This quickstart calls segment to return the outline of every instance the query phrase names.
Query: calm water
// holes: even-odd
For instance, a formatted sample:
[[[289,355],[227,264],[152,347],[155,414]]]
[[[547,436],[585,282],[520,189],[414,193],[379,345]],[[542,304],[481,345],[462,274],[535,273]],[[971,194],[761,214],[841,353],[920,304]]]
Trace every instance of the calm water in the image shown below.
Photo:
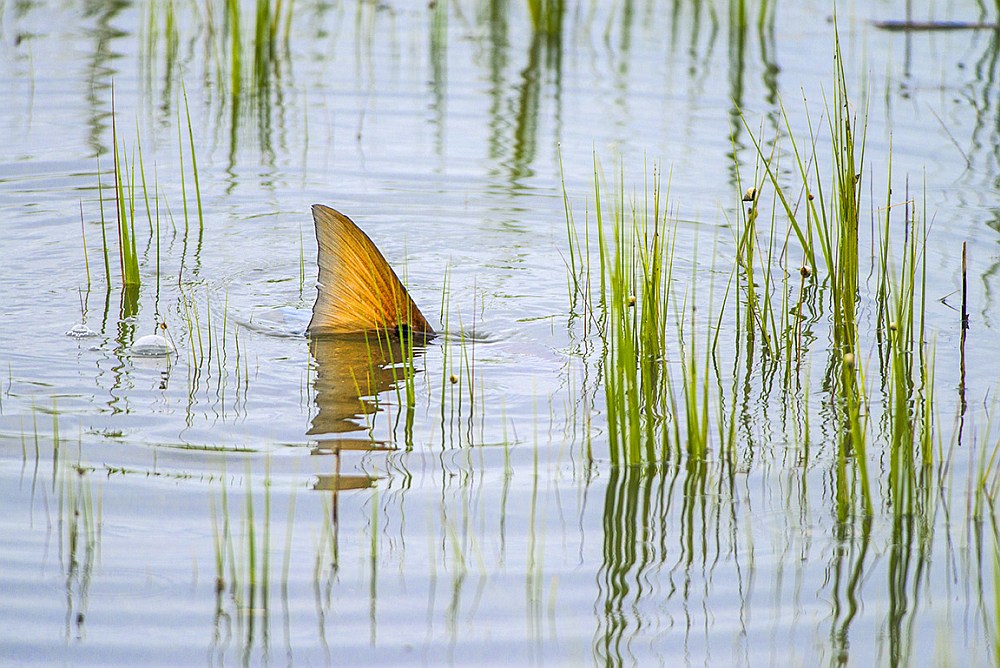
[[[232,61],[233,28],[221,3],[0,3],[0,250],[0,664],[643,664],[995,664],[994,535],[991,497],[969,493],[997,441],[989,418],[995,411],[1000,165],[1000,34],[992,31],[890,32],[872,22],[905,17],[905,2],[842,6],[838,22],[855,102],[870,100],[864,167],[877,203],[883,204],[890,146],[894,193],[909,192],[932,225],[927,250],[927,316],[936,351],[937,426],[941,452],[927,506],[894,523],[884,500],[887,462],[874,439],[868,454],[877,497],[872,517],[838,521],[834,501],[835,454],[816,390],[811,456],[803,462],[781,408],[780,388],[761,387],[743,407],[736,468],[680,461],[651,471],[610,466],[600,376],[569,307],[563,181],[579,225],[592,225],[594,154],[613,188],[620,160],[628,193],[639,193],[655,162],[666,172],[677,230],[677,281],[728,281],[742,177],[754,174],[755,149],[738,113],[767,139],[785,132],[782,103],[799,138],[827,123],[823,100],[832,90],[834,27],[828,2],[777,2],[759,29],[754,2],[743,30],[727,2],[567,2],[558,30],[535,36],[526,2],[300,2],[278,20],[275,52],[254,73],[254,3],[242,2],[240,64]],[[409,412],[392,368],[380,368],[367,386],[368,352],[350,341],[309,342],[303,335],[315,290],[315,249],[309,205],[327,202],[356,219],[398,269],[429,319],[452,332],[416,352],[415,404]],[[123,291],[115,248],[105,278],[100,199],[112,191],[112,81],[117,135],[132,157],[141,149],[152,214],[139,201],[136,226],[142,287]],[[961,245],[968,241],[969,330],[962,442],[958,446]],[[916,19],[995,21],[995,13],[972,1],[922,8]],[[164,323],[179,352],[169,359],[136,357],[130,346]],[[196,152],[204,225],[198,224],[184,91]],[[104,204],[112,244],[114,205]],[[91,336],[66,335],[77,324]]]

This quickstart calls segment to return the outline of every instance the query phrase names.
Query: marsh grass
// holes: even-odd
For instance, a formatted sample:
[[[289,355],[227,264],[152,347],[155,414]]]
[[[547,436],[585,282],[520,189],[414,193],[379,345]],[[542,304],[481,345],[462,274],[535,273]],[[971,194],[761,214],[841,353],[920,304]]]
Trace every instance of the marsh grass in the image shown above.
[[[195,190],[198,220],[199,242],[204,232],[204,218],[195,144],[186,89],[184,89],[183,94],[188,143],[191,159],[193,183]],[[178,114],[177,124],[178,132],[179,166],[184,217],[186,231],[190,227],[184,165],[184,144],[181,135],[181,122]]]
[[[923,250],[928,232],[907,192],[905,204],[893,200],[890,153],[885,209],[879,209],[879,233],[869,240],[862,238],[860,218],[868,204],[863,198],[866,114],[855,115],[839,42],[835,42],[834,78],[824,133],[816,129],[806,113],[807,141],[798,141],[790,116],[784,114],[784,131],[768,143],[744,121],[757,155],[752,184],[745,189],[736,166],[740,207],[734,228],[732,266],[698,267],[697,244],[683,306],[676,306],[680,281],[674,270],[679,226],[669,218],[656,167],[639,194],[626,197],[624,170],[620,167],[614,191],[606,197],[596,158],[592,218],[579,228],[564,187],[568,250],[567,265],[571,318],[588,338],[596,338],[603,388],[609,458],[613,466],[658,465],[671,456],[701,461],[717,449],[728,463],[736,462],[737,450],[756,447],[748,429],[753,411],[768,410],[773,391],[794,413],[789,445],[806,459],[817,426],[834,445],[830,462],[835,517],[845,523],[856,514],[873,515],[878,490],[900,518],[927,511],[935,456],[933,361],[925,330],[926,261]],[[861,246],[872,242],[874,300],[863,299]],[[859,329],[859,307],[874,302],[876,328],[871,332]],[[872,479],[871,464],[883,454],[889,464],[884,485]],[[880,354],[875,379],[863,351],[875,349]],[[731,280],[721,289],[703,277],[729,274]],[[728,378],[720,371],[720,355],[735,359]],[[810,403],[820,406],[822,421],[809,420]],[[887,401],[873,403],[871,391],[883,392]],[[830,347],[814,346],[825,333]],[[897,239],[901,211],[904,234]],[[713,263],[723,257],[716,244]],[[829,169],[822,168],[824,154],[829,156]]]
[[[780,158],[777,142],[769,149],[763,142],[761,133],[755,133],[744,119],[744,125],[752,137],[763,179],[770,185],[786,217],[790,232],[797,240],[809,272],[817,272],[816,279],[828,283],[833,297],[831,301],[834,345],[843,354],[858,355],[856,310],[859,297],[859,228],[862,190],[867,110],[863,113],[860,125],[848,95],[848,87],[839,40],[835,39],[834,87],[825,115],[829,120],[829,145],[832,164],[831,184],[826,189],[818,155],[805,153],[792,128],[790,117],[784,112],[785,132],[791,146],[792,168],[798,175],[799,183],[792,186],[785,185],[780,178]],[[754,206],[748,211],[745,237],[751,241],[755,235],[754,223],[759,212],[756,206],[758,194],[754,187]],[[820,140],[807,112],[808,138],[807,146],[815,150]],[[751,267],[752,246],[741,239],[741,246],[749,246],[741,255],[745,267]],[[750,317],[758,317],[757,309],[750,307]]]
[[[139,314],[141,288],[150,269],[154,273],[155,295],[154,316],[157,333],[164,334],[176,346],[160,303],[161,278],[165,258],[161,252],[161,233],[164,226],[161,205],[169,213],[166,196],[155,179],[147,176],[140,133],[137,126],[133,149],[128,148],[118,129],[112,90],[113,183],[118,253],[122,283],[122,304],[118,341],[122,350],[128,349],[137,326],[131,321]],[[212,295],[206,289],[202,305],[188,286],[183,255],[177,275],[178,303],[176,309],[182,322],[176,333],[187,346],[188,423],[192,420],[198,395],[204,390],[209,404],[220,408],[223,417],[245,405],[250,378],[249,360],[237,327],[230,317],[228,293],[224,295],[221,316],[213,319]],[[177,160],[183,216],[185,253],[189,231],[197,225],[199,248],[204,234],[205,218],[194,132],[186,91],[182,91],[185,114],[177,116]],[[110,257],[113,243],[108,239],[104,187],[98,156],[98,189],[103,258],[109,291],[112,282]],[[139,239],[148,228],[148,242],[143,253],[139,253]],[[166,383],[172,371],[173,357],[168,357]],[[227,395],[230,387],[235,387],[235,394]],[[172,216],[168,219],[177,232]],[[89,257],[85,266],[89,273]]]
[[[369,364],[373,367],[377,364],[374,359],[385,360],[381,366],[387,367],[391,373],[391,389],[395,394],[398,411],[394,425],[390,433],[395,437],[400,418],[404,420],[403,437],[405,446],[410,450],[413,446],[413,434],[414,412],[416,404],[416,375],[418,371],[415,362],[415,335],[411,328],[405,327],[394,334],[383,330],[365,334],[366,344],[369,348]],[[363,400],[372,393],[371,382],[366,389],[359,388],[359,399]],[[368,368],[369,380],[379,373],[379,369]],[[377,356],[371,353],[372,337],[378,352]],[[391,404],[386,407],[391,411]],[[378,401],[377,394],[373,399]],[[389,421],[393,422],[390,414]]]
[[[915,219],[909,216],[911,208],[908,202],[906,211],[904,248],[898,273],[884,292],[889,303],[886,310],[892,316],[887,325],[886,349],[887,371],[881,375],[888,395],[885,412],[889,449],[889,494],[894,510],[902,515],[931,514],[928,494],[934,488],[932,470],[935,463],[933,355],[927,349],[925,328],[926,264],[926,226],[918,227]],[[887,224],[882,234],[890,236]],[[887,267],[883,274],[890,274]]]
[[[476,403],[476,391],[477,381],[482,391],[482,380],[476,373],[476,349],[475,314],[472,320],[470,329],[466,328],[461,309],[453,309],[451,301],[451,267],[447,266],[442,281],[440,311],[441,329],[436,333],[435,346],[440,352],[441,363],[438,397],[440,443],[442,448],[471,446],[476,440],[475,417],[485,418],[481,403]],[[475,288],[473,288],[472,313],[476,312]]]
[[[91,278],[89,258],[87,247],[86,232],[82,201],[80,203],[80,216],[81,238],[83,250],[83,255],[84,259],[87,290],[89,291],[91,286]]]
[[[993,658],[995,662],[1000,662],[1000,539],[994,530],[993,565],[992,571],[993,577],[993,623],[991,631],[993,650],[994,651]]]
[[[777,140],[769,147],[743,122],[753,139],[763,183],[773,189],[776,210],[781,210],[788,225],[787,239],[797,241],[797,248],[785,242],[781,255],[800,252],[803,258],[794,326],[783,316],[780,331],[785,333],[786,386],[792,373],[799,377],[804,354],[801,336],[803,299],[811,310],[828,310],[832,349],[826,365],[826,381],[840,413],[836,475],[838,515],[843,520],[857,501],[865,513],[872,513],[872,487],[868,472],[869,400],[865,383],[865,367],[859,338],[857,308],[862,296],[860,283],[860,217],[863,206],[862,191],[867,111],[858,119],[848,94],[848,86],[839,39],[835,39],[833,89],[826,111],[831,172],[829,187],[825,183],[818,152],[822,138],[815,130],[807,112],[808,140],[805,145],[798,141],[789,116],[784,112],[785,135],[791,147],[792,169],[799,181],[785,184],[779,162],[782,156]],[[881,244],[873,254],[882,260],[876,267],[880,314],[889,288],[888,262],[891,246],[888,231],[891,203],[887,204],[884,233],[880,240],[872,239],[872,244]],[[806,294],[806,279],[820,284],[825,300]],[[762,320],[758,313],[767,313],[747,299],[747,321]],[[786,271],[781,297],[783,314],[791,300]],[[748,230],[758,215],[756,187],[753,207],[747,211]],[[747,285],[752,285],[754,272],[743,271]],[[771,274],[774,266],[769,264],[762,272],[765,277]],[[778,218],[772,214],[771,230],[777,227]],[[891,184],[891,153],[887,178]]]
[[[102,248],[103,262],[105,270],[105,277],[107,289],[110,291],[112,283],[111,272],[110,254],[107,233],[107,224],[105,219],[103,181],[100,163],[100,157],[98,154],[97,161],[97,181],[98,189],[100,221],[102,242]]]
[[[140,286],[140,278],[135,226],[136,172],[136,151],[133,151],[132,160],[130,165],[126,146],[119,144],[115,114],[114,94],[112,91],[112,131],[114,158],[114,181],[119,255],[122,283],[126,286]],[[138,152],[140,168],[143,174],[143,197],[147,196],[144,173],[141,167],[141,147]]]
[[[111,174],[115,212],[112,218],[116,235],[122,291],[122,318],[137,315],[140,287],[145,280],[143,266],[151,264],[154,277],[158,319],[163,258],[161,254],[161,232],[163,225],[161,214],[161,203],[169,216],[169,206],[154,173],[153,178],[148,178],[138,124],[132,149],[118,131],[114,86],[111,103],[113,166]],[[99,154],[97,160],[97,184],[103,260],[106,285],[110,291],[113,282],[110,258],[114,243],[107,234],[108,220],[105,210],[105,187]],[[184,96],[187,127],[187,144],[190,157],[200,243],[204,230],[204,214],[193,130],[185,92]],[[178,117],[179,170],[185,229],[185,248],[187,241],[187,231],[191,225],[188,200],[184,142],[182,138],[180,117]],[[144,251],[140,253],[139,238],[142,226],[149,229]],[[89,285],[89,255],[84,232],[83,240],[85,265]],[[178,275],[178,284],[183,283],[183,257]],[[145,224],[136,224],[144,218]]]
[[[598,192],[595,207],[602,291],[608,297],[588,310],[599,313],[598,324],[604,348],[603,373],[608,423],[610,456],[613,462],[630,463],[655,462],[664,455],[667,447],[666,413],[667,377],[664,368],[672,270],[672,244],[667,219],[666,198],[661,196],[660,174],[654,169],[651,188],[641,201],[626,201],[622,184],[608,211]],[[569,253],[579,258],[582,251],[579,247]]]
[[[224,296],[221,312],[213,318],[213,312],[219,308],[213,306],[211,291],[206,287],[202,301],[194,291],[188,292],[182,286],[179,290],[181,315],[183,330],[182,341],[186,343],[186,361],[185,368],[188,400],[187,419],[190,426],[194,418],[194,406],[201,401],[207,403],[224,419],[244,414],[251,380],[250,358],[241,344],[240,329],[230,316],[228,293]],[[163,322],[159,327],[169,337],[169,330]]]
[[[713,403],[720,398],[711,396],[710,378],[712,367],[712,332],[710,326],[705,326],[706,340],[703,357],[698,354],[697,338],[699,334],[696,323],[696,302],[700,301],[695,276],[697,269],[697,263],[693,267],[690,294],[691,304],[685,318],[681,318],[677,325],[677,348],[681,370],[680,391],[681,398],[678,402],[675,387],[677,380],[669,378],[665,388],[670,398],[670,413],[673,417],[673,442],[675,455],[678,461],[683,457],[703,460],[708,456],[711,443],[710,424]],[[720,435],[724,432],[727,421],[724,415],[720,413],[715,417],[720,428]],[[713,315],[711,296],[712,290],[711,284],[708,288],[708,314]],[[685,326],[689,329],[685,335]]]

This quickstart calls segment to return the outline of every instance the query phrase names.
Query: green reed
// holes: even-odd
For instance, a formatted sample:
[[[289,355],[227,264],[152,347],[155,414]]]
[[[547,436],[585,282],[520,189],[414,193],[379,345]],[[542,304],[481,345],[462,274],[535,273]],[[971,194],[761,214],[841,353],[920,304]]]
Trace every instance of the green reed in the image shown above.
[[[399,412],[396,419],[404,418],[404,442],[407,448],[413,448],[412,429],[415,417],[414,412],[416,401],[415,376],[417,372],[415,365],[414,332],[408,326],[395,333],[380,329],[364,335],[368,351],[369,367],[366,372],[369,380],[364,389],[356,385],[360,401],[364,402],[373,392],[377,393],[378,389],[372,381],[382,368],[388,369],[391,374],[391,385],[389,389],[394,391]],[[377,355],[373,355],[371,339],[374,336]],[[374,436],[371,424],[368,431]],[[394,434],[395,428],[389,433]],[[393,422],[390,414],[389,421]]]
[[[666,389],[670,398],[670,412],[673,416],[674,451],[678,458],[683,454],[690,458],[702,460],[708,455],[711,444],[710,422],[713,418],[712,412],[713,404],[718,404],[718,413],[714,418],[718,427],[719,445],[729,451],[734,435],[732,428],[734,421],[722,412],[724,392],[721,385],[716,385],[716,394],[712,395],[711,380],[713,373],[714,351],[717,345],[716,335],[722,326],[716,324],[714,333],[711,319],[722,320],[725,308],[724,304],[716,311],[714,305],[714,285],[711,281],[704,292],[698,289],[698,266],[696,261],[692,267],[691,286],[688,292],[689,306],[677,324],[676,344],[681,368],[680,392],[682,396],[682,407],[679,407],[675,392],[677,381],[669,378]],[[697,346],[698,330],[696,318],[700,303],[706,303],[709,320],[703,324],[705,340],[703,357],[699,355]]]
[[[112,88],[112,128],[114,159],[114,181],[120,266],[122,282],[127,286],[138,286],[140,282],[135,228],[136,156],[133,152],[131,167],[129,163],[127,150],[124,144],[119,145],[115,115],[114,92]]]
[[[868,514],[872,509],[871,485],[867,468],[869,412],[859,337],[857,310],[860,299],[860,222],[867,111],[860,118],[853,112],[839,39],[834,40],[835,61],[832,96],[827,106],[829,154],[831,162],[829,187],[824,186],[824,171],[816,154],[803,153],[787,112],[783,112],[785,128],[798,181],[785,185],[779,165],[782,153],[776,143],[769,148],[743,121],[752,138],[764,182],[773,188],[775,201],[787,220],[789,238],[795,238],[803,257],[797,311],[792,321],[788,319],[789,288],[787,271],[783,280],[781,328],[757,326],[766,342],[768,335],[781,331],[785,334],[786,382],[802,363],[801,334],[801,313],[807,277],[823,286],[828,300],[808,304],[813,308],[828,308],[832,350],[827,365],[827,385],[839,404],[840,419],[835,484],[840,518],[844,516],[857,500]],[[775,269],[772,259],[758,271],[749,271],[750,261],[747,249],[739,253],[746,283],[746,320],[760,323],[770,311],[757,305],[754,281],[761,282],[766,295],[773,291],[767,278]],[[749,246],[756,233],[753,227],[759,212],[757,187],[746,192],[753,204],[747,214],[741,246]],[[807,113],[808,145],[814,153],[821,141]],[[889,237],[884,236],[879,282],[885,286]],[[776,228],[777,216],[772,216],[771,231]],[[783,255],[793,251],[787,243]],[[795,364],[790,353],[795,350]]]
[[[924,327],[926,284],[926,227],[919,228],[908,214],[911,208],[907,202],[906,235],[899,272],[884,291],[890,303],[886,309],[891,318],[887,324],[888,334],[886,343],[888,363],[883,377],[888,393],[886,414],[889,436],[889,490],[894,509],[899,512],[916,513],[915,501],[932,488],[930,474],[934,458],[933,423],[933,362],[926,350],[926,341]],[[888,223],[882,233],[888,238],[890,229]],[[886,267],[883,277],[891,272]]]
[[[445,448],[447,435],[446,430],[446,413],[450,388],[457,380],[457,376],[453,373],[451,365],[452,364],[451,351],[453,347],[452,337],[450,333],[450,302],[448,298],[450,293],[451,269],[449,265],[445,267],[442,283],[440,314],[439,319],[442,326],[440,350],[442,362],[441,369],[439,407],[440,405],[440,433],[442,450]]]
[[[221,415],[224,419],[231,408],[237,415],[246,404],[249,385],[249,357],[241,347],[240,328],[234,325],[230,317],[228,292],[224,295],[221,316],[213,319],[212,294],[206,289],[204,299],[204,308],[200,306],[193,291],[189,293],[181,286],[179,290],[181,315],[183,320],[183,335],[187,342],[186,368],[189,412],[203,390],[208,400],[218,407]],[[165,335],[170,335],[164,322],[160,326]],[[227,392],[230,387],[234,387],[233,396],[229,400]]]
[[[608,422],[610,455],[613,463],[634,464],[659,461],[668,446],[665,424],[668,377],[664,369],[667,335],[667,320],[673,264],[671,232],[667,222],[667,199],[661,191],[660,174],[654,169],[652,183],[641,201],[626,202],[622,185],[611,204],[611,222],[606,226],[605,206],[600,197],[599,186],[595,184],[595,210],[601,261],[602,309],[598,318],[603,348],[603,373]],[[577,248],[570,251],[578,256],[582,250]]]
[[[571,304],[582,303],[584,339],[596,335],[600,352],[598,366],[603,385],[610,458],[613,466],[654,465],[670,456],[703,458],[708,452],[713,438],[710,426],[717,418],[719,444],[731,450],[735,440],[732,415],[726,415],[721,397],[713,394],[712,380],[715,376],[715,391],[721,391],[721,381],[714,368],[728,292],[716,309],[714,280],[703,290],[696,289],[697,260],[692,264],[692,284],[685,297],[685,307],[673,309],[674,257],[678,226],[668,218],[668,197],[663,188],[659,169],[655,167],[640,194],[626,200],[623,169],[619,171],[619,184],[608,202],[601,195],[600,169],[595,156],[594,202],[596,243],[592,249],[590,230],[581,237],[573,220],[572,209],[564,192],[567,223],[569,288]],[[591,253],[598,255],[599,287],[592,285]],[[680,374],[671,374],[671,360],[677,360]],[[703,349],[700,344],[700,326],[705,325]],[[589,410],[585,430],[590,439]]]
[[[588,243],[581,246],[566,186],[564,165],[560,151],[558,156],[559,162],[561,188],[566,225],[567,239],[568,272],[567,279],[571,313],[575,312],[579,299],[587,300],[587,293],[586,288],[589,284],[589,272],[584,274],[584,267],[589,268],[590,247]],[[585,239],[589,242],[589,235]]]
[[[695,331],[692,323],[689,342],[679,331],[679,352],[682,366],[681,383],[682,407],[678,406],[672,383],[668,386],[674,430],[674,442],[680,455],[680,444],[685,442],[687,454],[692,457],[701,458],[707,453],[709,444],[709,384],[706,370],[708,366],[707,361],[704,368],[700,364],[694,339]]]
[[[183,93],[187,131],[192,167],[192,175],[196,198],[199,229],[199,239],[204,230],[204,219],[196,150],[186,88]],[[182,194],[185,218],[185,227],[188,225],[186,193],[183,192],[184,187],[183,150],[181,145],[180,154],[180,168],[182,181]],[[178,132],[180,132],[180,123],[178,117]],[[179,144],[182,144],[179,137]]]
[[[102,173],[100,165],[100,156],[97,157],[97,176],[101,229],[103,257],[103,262],[105,270],[106,285],[110,291],[111,281],[110,256],[107,234],[107,228],[104,210],[104,198]]]
[[[793,329],[782,329],[794,335],[794,346],[785,345],[786,363],[792,364],[790,351],[795,350],[795,369],[803,363],[801,336],[803,303],[814,309],[828,309],[832,350],[827,362],[826,386],[839,409],[838,444],[835,468],[835,487],[839,519],[845,519],[858,502],[866,514],[873,512],[867,450],[872,444],[872,416],[858,324],[858,307],[861,298],[859,222],[863,205],[861,187],[865,148],[866,113],[860,119],[852,114],[840,43],[836,41],[833,105],[827,109],[832,167],[829,189],[825,189],[819,158],[801,153],[789,119],[785,114],[786,132],[800,181],[787,186],[780,181],[776,146],[766,152],[759,138],[753,139],[763,170],[788,221],[789,233],[798,241],[804,258]],[[886,450],[889,469],[886,487],[890,504],[899,517],[908,516],[929,486],[929,470],[934,461],[933,409],[933,359],[927,349],[925,327],[926,261],[923,248],[928,231],[918,223],[908,191],[902,207],[892,201],[891,150],[887,162],[887,194],[877,238],[873,238],[876,326],[874,331],[879,357],[879,384],[887,399],[880,414],[883,429],[873,442]],[[895,240],[892,212],[903,208],[904,237],[898,271],[893,268]],[[806,278],[818,281],[826,299],[803,301]],[[809,145],[815,150],[819,140],[809,121]],[[812,262],[823,261],[813,278]]]
[[[741,203],[734,231],[732,265],[711,268],[732,278],[721,293],[692,274],[684,308],[672,309],[676,277],[673,271],[677,226],[669,224],[657,170],[638,195],[626,199],[623,173],[611,197],[604,197],[595,158],[594,224],[578,228],[564,187],[568,250],[567,265],[571,320],[583,323],[584,338],[597,337],[610,456],[613,465],[658,464],[669,454],[701,460],[716,444],[733,463],[737,447],[753,448],[736,427],[766,405],[771,388],[798,401],[782,401],[783,410],[798,406],[789,437],[805,458],[810,446],[810,401],[823,407],[823,431],[832,439],[831,478],[835,515],[842,523],[858,513],[870,517],[878,489],[901,517],[926,508],[930,468],[935,462],[933,357],[927,349],[925,327],[926,262],[923,249],[927,234],[910,203],[903,207],[892,201],[890,153],[886,206],[877,237],[872,239],[877,347],[881,359],[876,383],[871,380],[857,314],[862,303],[860,218],[867,204],[862,198],[866,113],[854,114],[839,41],[835,45],[834,84],[825,132],[817,132],[806,113],[807,143],[800,142],[786,112],[783,131],[770,144],[751,131],[756,157],[754,184],[744,191],[736,168]],[[888,468],[884,483],[871,477],[872,447],[884,452]],[[719,355],[736,355],[729,386],[718,368]],[[813,364],[810,343],[825,332],[830,348],[818,348],[824,363]],[[886,393],[886,402],[872,404],[872,387]],[[889,212],[902,210],[905,233],[898,241],[899,219]],[[826,368],[818,377],[809,373],[812,368]],[[829,154],[829,170],[819,156]]]
[[[834,83],[831,101],[827,108],[832,169],[832,181],[828,191],[825,187],[819,159],[814,155],[804,155],[788,114],[784,113],[785,131],[792,148],[793,166],[801,182],[792,188],[781,183],[777,143],[767,150],[759,133],[754,133],[748,124],[743,122],[753,140],[759,163],[787,218],[790,234],[794,234],[804,256],[803,266],[809,274],[817,271],[817,279],[828,283],[832,296],[833,344],[843,354],[857,355],[857,304],[859,297],[859,227],[865,146],[867,111],[863,112],[860,124],[848,94],[848,86],[839,39],[835,39]],[[744,198],[752,200],[753,205],[746,214],[740,257],[751,286],[754,227],[758,212],[757,204],[758,190],[751,187]],[[747,288],[748,311],[752,319],[760,320],[774,313],[758,307],[755,302],[755,290]],[[820,140],[807,113],[808,146],[815,148]],[[775,332],[774,326],[766,330],[761,324],[762,332]],[[845,391],[854,384],[844,380]],[[823,262],[822,270],[816,265],[819,257]],[[762,273],[766,281],[769,272]]]
[[[155,238],[157,295],[159,286],[161,262],[160,249],[160,189],[157,181],[147,179],[142,143],[138,126],[136,130],[134,148],[129,150],[124,139],[120,138],[117,128],[114,94],[112,89],[112,106],[113,182],[118,252],[122,284],[134,294],[142,282],[139,263],[138,236],[136,226],[137,219],[145,218],[151,244]],[[188,146],[190,154],[199,230],[203,232],[204,216],[193,130],[185,92],[185,104]],[[98,186],[103,254],[107,284],[111,286],[110,250],[104,206],[104,188],[100,163],[98,158]],[[187,190],[187,180],[184,165],[185,159],[180,118],[178,115],[179,166],[185,229],[190,226]]]
[[[465,442],[468,446],[475,442],[474,432],[476,409],[475,391],[476,383],[475,350],[476,345],[475,324],[476,301],[474,294],[472,308],[473,318],[471,330],[467,330],[460,310],[457,315],[459,327],[458,335],[459,355],[457,373],[453,373],[449,378],[449,382],[453,385],[457,384],[458,404],[458,421],[462,421],[464,411],[465,425]]]
[[[782,316],[788,312],[782,308],[776,309],[774,303],[774,273],[769,270],[775,262],[776,226],[773,213],[768,227],[766,247],[761,247],[758,221],[761,211],[759,200],[762,193],[754,185],[745,190],[741,200],[740,215],[734,228],[736,248],[736,270],[733,274],[739,307],[736,314],[738,331],[745,332],[746,355],[751,355],[759,336],[763,352],[770,358],[775,358],[778,354],[780,331],[786,331],[786,322]],[[787,295],[787,276],[782,274],[783,296]],[[736,168],[737,186],[741,186],[739,164]],[[767,163],[774,163],[774,146]],[[759,175],[755,175],[754,182],[758,181]]]
[[[85,271],[88,293],[91,286],[91,279],[89,257],[87,247],[85,223],[84,218],[82,200],[80,203],[80,213],[81,235],[84,261],[85,265]]]

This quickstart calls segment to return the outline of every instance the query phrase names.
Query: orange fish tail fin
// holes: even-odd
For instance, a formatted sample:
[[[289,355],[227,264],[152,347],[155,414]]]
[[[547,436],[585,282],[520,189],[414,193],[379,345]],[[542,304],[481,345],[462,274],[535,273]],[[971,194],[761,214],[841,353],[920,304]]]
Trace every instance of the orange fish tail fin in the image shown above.
[[[308,330],[308,334],[343,334],[379,330],[398,331],[405,327],[415,332],[429,334],[434,332],[384,257],[367,235],[348,217],[329,207],[317,204],[312,207],[317,240],[319,273],[316,300]]]

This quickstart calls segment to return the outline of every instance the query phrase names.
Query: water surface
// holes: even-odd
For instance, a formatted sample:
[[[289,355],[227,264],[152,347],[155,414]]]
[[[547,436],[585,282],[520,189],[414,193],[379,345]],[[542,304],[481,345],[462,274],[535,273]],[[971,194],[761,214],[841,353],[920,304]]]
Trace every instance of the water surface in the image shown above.
[[[742,397],[736,467],[681,459],[648,469],[610,463],[600,370],[569,295],[563,186],[581,230],[592,225],[595,154],[609,191],[623,173],[626,192],[641,197],[655,162],[669,185],[679,294],[698,281],[726,284],[736,250],[733,228],[757,155],[745,123],[768,142],[787,133],[782,107],[799,138],[825,123],[833,82],[834,23],[827,2],[775,3],[749,3],[745,23],[727,2],[568,3],[552,29],[534,29],[526,2],[296,3],[277,22],[274,52],[253,59],[254,3],[241,3],[239,64],[223,3],[0,4],[0,130],[4,137],[0,181],[0,502],[7,511],[0,520],[0,651],[6,664],[373,663],[810,665],[997,662],[992,499],[973,492],[984,470],[993,485],[996,311],[998,220],[997,32],[987,30],[889,32],[872,22],[905,17],[906,2],[845,7],[837,20],[856,112],[868,118],[863,170],[877,207],[884,202],[890,152],[896,204],[910,196],[931,227],[927,250],[927,317],[936,356],[937,429],[941,458],[921,507],[896,521],[886,493],[886,458],[874,444],[868,456],[878,498],[871,516],[835,512],[835,444],[816,389],[808,459],[783,408],[781,387],[759,386]],[[370,347],[303,337],[315,288],[312,203],[327,203],[353,217],[382,249],[430,320],[450,333],[414,351],[414,407],[407,411],[403,367],[368,364]],[[123,289],[115,248],[105,274],[100,201],[113,196],[112,86],[116,134],[131,158],[141,152],[151,203],[139,202],[136,230],[142,285]],[[959,374],[961,243],[968,243],[969,329],[964,380]],[[956,2],[915,19],[998,20],[976,2]],[[135,356],[131,346],[166,323],[175,356]],[[203,223],[198,221],[188,122],[196,150]],[[114,205],[105,201],[106,232],[114,245]],[[722,327],[730,351],[735,322]],[[67,336],[79,324],[93,335]]]

